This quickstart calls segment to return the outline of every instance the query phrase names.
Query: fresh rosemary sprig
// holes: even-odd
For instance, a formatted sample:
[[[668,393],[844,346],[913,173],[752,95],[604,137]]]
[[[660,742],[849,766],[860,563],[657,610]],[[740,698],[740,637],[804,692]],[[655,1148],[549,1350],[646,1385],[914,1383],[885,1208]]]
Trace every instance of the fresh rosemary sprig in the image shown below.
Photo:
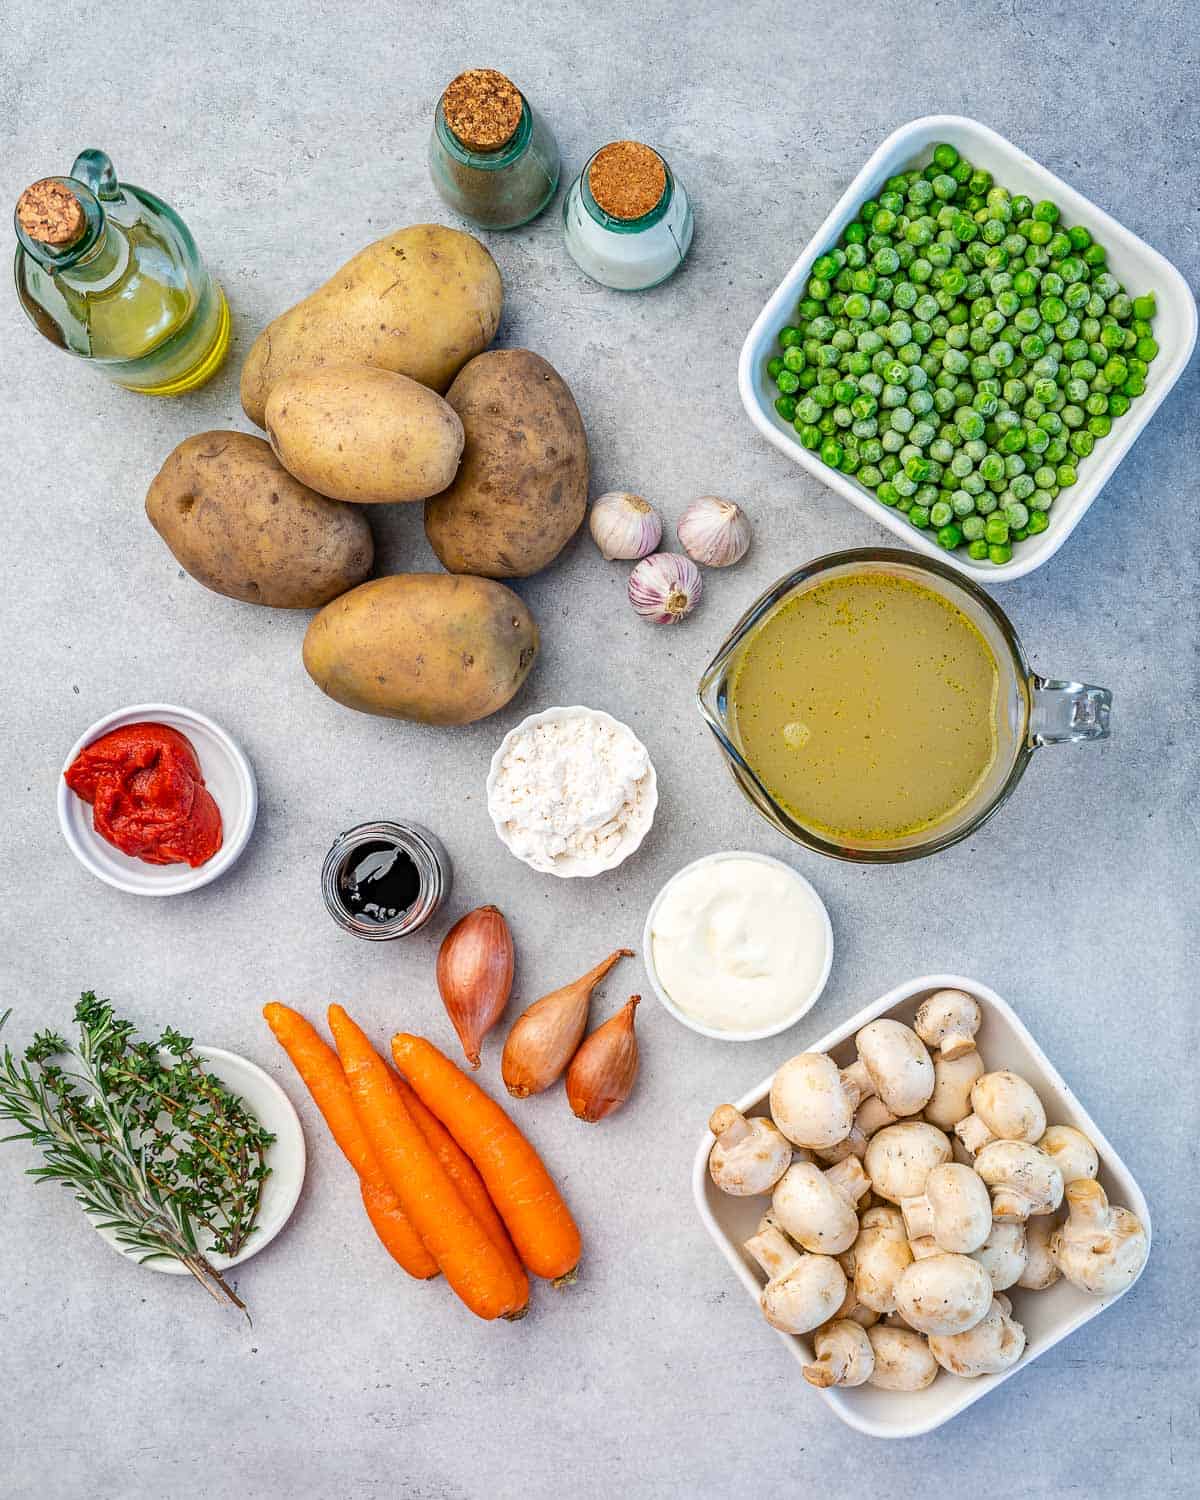
[[[192,1049],[192,1039],[168,1027],[156,1042],[134,1041],[135,1025],[114,1016],[111,1003],[87,991],[74,1009],[81,1036],[74,1050],[58,1033],[39,1032],[20,1059],[6,1046],[0,1059],[0,1119],[15,1122],[19,1130],[2,1140],[27,1140],[40,1149],[43,1164],[29,1169],[30,1176],[68,1185],[83,1208],[142,1262],[166,1256],[178,1260],[218,1300],[225,1299],[245,1311],[245,1305],[207,1258],[211,1252],[235,1256],[255,1230],[263,1184],[270,1171],[265,1156],[273,1140],[244,1102],[204,1068]]]

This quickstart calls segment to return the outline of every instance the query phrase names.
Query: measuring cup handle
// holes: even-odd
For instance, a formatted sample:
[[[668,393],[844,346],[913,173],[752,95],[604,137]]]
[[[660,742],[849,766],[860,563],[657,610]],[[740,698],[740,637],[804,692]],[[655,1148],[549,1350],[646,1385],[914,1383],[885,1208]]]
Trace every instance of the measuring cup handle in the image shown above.
[[[1035,746],[1103,739],[1108,737],[1112,695],[1107,689],[1074,681],[1047,680],[1034,675],[1030,680],[1031,699],[1030,742]]]

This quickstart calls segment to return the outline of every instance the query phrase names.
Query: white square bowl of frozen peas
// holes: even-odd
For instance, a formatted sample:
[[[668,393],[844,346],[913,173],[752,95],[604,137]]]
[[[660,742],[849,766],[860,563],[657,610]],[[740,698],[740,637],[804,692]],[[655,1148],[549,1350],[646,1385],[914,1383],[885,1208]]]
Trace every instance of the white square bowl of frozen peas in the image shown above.
[[[910,122],[888,137],[856,176],[763,309],[744,342],[739,365],[739,387],[743,403],[755,426],[780,450],[908,544],[927,555],[939,557],[986,583],[1024,576],[1052,556],[1067,539],[1186,366],[1197,338],[1196,304],[1181,273],[1156,250],[990,128],[962,116],[929,116]],[[916,436],[926,438],[919,451],[923,465],[933,459],[935,483],[942,499],[928,504],[934,484],[914,465],[920,484],[906,472],[914,449],[911,427],[903,433],[903,447],[888,451],[911,455],[901,461],[901,489],[917,485],[926,504],[916,504],[916,526],[911,518],[915,491],[884,504],[873,487],[823,459],[820,448],[807,448],[795,423],[775,408],[782,391],[768,370],[770,360],[781,357],[780,331],[797,323],[799,307],[814,275],[814,263],[842,244],[846,227],[859,218],[864,203],[878,203],[890,180],[902,174],[922,173],[939,145],[951,149],[941,154],[947,163],[954,154],[975,171],[990,175],[992,187],[1003,189],[1010,202],[1025,196],[1031,203],[1026,222],[1035,218],[1036,207],[1048,202],[1058,210],[1057,218],[1046,217],[1038,234],[1079,231],[1065,255],[1085,268],[1080,279],[1090,297],[1106,293],[1106,308],[1118,294],[1129,299],[1130,309],[1118,302],[1122,330],[1133,332],[1134,324],[1153,344],[1141,346],[1152,357],[1133,365],[1134,379],[1126,408],[1122,399],[1123,382],[1108,381],[1096,359],[1060,359],[1058,411],[1070,404],[1069,420],[1075,424],[1048,435],[1053,466],[1045,464],[1043,452],[1016,450],[1015,457],[995,451],[1020,441],[997,431],[995,413],[986,416],[987,432],[972,439],[959,435],[950,443],[944,434],[955,421],[956,405],[947,411],[913,412]],[[1023,397],[1008,381],[1014,378],[1006,368],[995,367],[992,377],[1000,387],[999,408],[1013,411],[1025,429],[1036,420],[1023,415],[1035,381],[1055,377],[1044,364],[1039,375],[1032,371],[1037,357],[1022,362],[1021,342],[1026,336],[1019,324],[1005,317],[1005,325],[990,336],[995,343],[1011,343],[1026,391]],[[914,311],[889,304],[888,319],[879,331],[885,335],[884,353],[901,353],[885,336],[896,322],[913,328]],[[982,327],[975,343],[961,348],[969,367],[959,373],[975,384],[973,361],[991,352],[978,347]],[[864,390],[866,408],[875,399],[877,426],[891,422],[891,411]],[[1030,332],[1052,344],[1055,325],[1039,319],[1039,328]],[[1098,412],[1099,397],[1117,393],[1112,416]],[[1103,248],[1103,262],[1088,265],[1086,250],[1093,244]],[[1112,348],[1106,354],[1137,362],[1133,349]],[[1088,309],[1077,305],[1063,311],[1081,324]],[[939,290],[925,281],[914,286],[918,299]],[[1069,400],[1064,388],[1067,378],[1084,382],[1071,387],[1078,401]],[[926,212],[934,216],[946,201],[934,196]],[[1007,461],[1004,476],[993,475],[997,455]],[[1151,318],[1133,316],[1133,302],[1150,297],[1154,302],[1138,301],[1138,313],[1152,312]],[[1021,300],[1036,310],[1044,299],[1027,297]],[[1004,396],[1005,387],[1020,398],[1010,404]],[[1016,219],[1004,225],[1006,233],[1019,229]],[[1080,430],[1085,434],[1072,448],[1069,440]],[[892,279],[894,285],[905,277],[906,265]],[[989,188],[976,195],[986,205]],[[875,252],[869,252],[865,266],[871,268]],[[802,386],[795,394],[802,400],[808,389]],[[993,267],[973,268],[991,276]],[[1109,278],[1095,288],[1094,283],[1105,273]],[[1078,363],[1079,375],[1072,376],[1069,369]],[[968,512],[969,496],[976,502],[976,508]],[[1049,267],[1033,267],[1041,277]],[[927,378],[926,386],[932,394],[935,383]],[[902,404],[910,411],[908,390]],[[896,389],[887,390],[888,399],[895,399]],[[968,338],[977,324],[967,323]],[[949,517],[943,513],[954,496]],[[1054,483],[1045,484],[1053,467]],[[838,325],[846,322],[839,307]],[[1055,259],[1060,264],[1065,254],[1060,250]],[[929,351],[928,336],[921,352]],[[1010,483],[1018,477],[1015,494]],[[924,246],[913,247],[919,257]],[[952,352],[955,366],[962,363]],[[903,326],[895,334],[903,339]]]

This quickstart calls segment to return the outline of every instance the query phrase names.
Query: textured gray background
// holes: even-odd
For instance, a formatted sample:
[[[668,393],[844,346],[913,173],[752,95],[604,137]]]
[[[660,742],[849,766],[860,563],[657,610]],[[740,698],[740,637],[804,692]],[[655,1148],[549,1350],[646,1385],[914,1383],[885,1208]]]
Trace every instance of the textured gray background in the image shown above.
[[[307,1187],[288,1231],[237,1277],[255,1325],[218,1311],[196,1288],[121,1263],[58,1190],[22,1179],[23,1146],[3,1151],[0,1250],[0,1493],[7,1500],[420,1496],[746,1496],[813,1486],[825,1496],[967,1494],[998,1483],[1029,1496],[1194,1494],[1197,1449],[1195,1083],[1196,368],[1189,371],[1061,555],[1001,594],[1040,669],[1111,685],[1117,700],[1111,743],[1042,753],[1011,805],[982,835],[930,861],[873,871],[790,851],[736,796],[691,703],[697,673],[736,616],[774,578],[806,557],[887,535],[755,437],[735,393],[736,350],[760,306],[866,155],[899,122],[936,110],[976,115],[1014,139],[1198,278],[1196,16],[1188,0],[1092,5],[895,0],[862,6],[528,3],[515,6],[154,4],[18,4],[2,18],[0,202],[93,144],[181,209],[234,304],[236,351],[220,379],[180,404],[128,396],[39,340],[9,294],[0,298],[3,401],[4,985],[15,1042],[39,1025],[66,1023],[77,991],[95,985],[148,1026],[167,1021],[263,1062],[297,1100],[312,1150]],[[672,521],[698,492],[736,496],[756,522],[755,549],[681,629],[655,632],[627,610],[622,567],[603,564],[585,536],[522,591],[543,626],[544,656],[511,709],[469,730],[435,731],[352,715],[317,694],[299,663],[304,618],[221,600],[180,574],[141,512],[146,485],[174,443],[204,427],[241,426],[236,369],[256,330],[373,237],[444,213],[425,174],[425,140],[438,89],[465,65],[506,68],[553,122],[568,175],[603,141],[626,133],[661,146],[695,197],[699,230],[686,271],[655,293],[623,297],[587,283],[562,251],[558,205],[530,228],[487,238],[506,279],[502,343],[537,348],[572,384],[592,438],[593,493],[619,485],[651,495]],[[1155,1256],[1133,1294],[946,1429],[898,1449],[849,1432],[802,1383],[695,1220],[687,1178],[707,1110],[903,977],[947,967],[982,978],[1012,1001],[1140,1177],[1156,1218]],[[561,1298],[539,1286],[533,1315],[515,1328],[473,1322],[441,1287],[408,1284],[371,1238],[350,1176],[267,1035],[258,1008],[273,995],[312,1011],[343,998],[381,1039],[400,1024],[448,1037],[431,975],[439,927],[409,945],[362,945],[336,931],[318,901],[318,863],[336,831],[367,816],[410,813],[441,832],[459,869],[452,914],[494,900],[512,917],[525,1001],[638,937],[651,894],[684,861],[727,846],[790,854],[828,899],[838,943],[831,983],[816,1011],[786,1039],[738,1048],[698,1038],[648,1002],[641,1013],[644,1072],[633,1104],[602,1128],[576,1124],[559,1091],[520,1107],[519,1117],[565,1182],[588,1243],[580,1284]],[[226,724],[255,761],[263,799],[255,841],[232,875],[192,897],[157,903],[120,895],[85,875],[61,844],[53,808],[60,759],[82,728],[116,706],[153,699],[186,702]],[[483,774],[498,736],[531,709],[581,701],[613,711],[645,737],[661,773],[662,808],[640,857],[593,884],[540,878],[503,853],[485,816]],[[431,568],[416,507],[377,519],[385,569]],[[609,986],[600,1014],[644,981],[631,962]]]

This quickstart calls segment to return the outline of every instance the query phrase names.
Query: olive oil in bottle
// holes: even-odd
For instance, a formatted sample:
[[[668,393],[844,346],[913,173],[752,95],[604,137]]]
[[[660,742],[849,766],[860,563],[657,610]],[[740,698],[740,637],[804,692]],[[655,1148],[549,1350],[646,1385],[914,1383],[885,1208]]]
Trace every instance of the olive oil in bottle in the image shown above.
[[[128,389],[150,395],[175,396],[203,385],[219,370],[228,352],[231,320],[223,292],[205,268],[188,228],[169,206],[145,190],[119,182],[105,153],[89,149],[78,156],[69,176],[45,178],[25,190],[17,204],[15,219],[18,242],[14,272],[19,299],[33,324],[50,342],[98,365],[109,378]]]

